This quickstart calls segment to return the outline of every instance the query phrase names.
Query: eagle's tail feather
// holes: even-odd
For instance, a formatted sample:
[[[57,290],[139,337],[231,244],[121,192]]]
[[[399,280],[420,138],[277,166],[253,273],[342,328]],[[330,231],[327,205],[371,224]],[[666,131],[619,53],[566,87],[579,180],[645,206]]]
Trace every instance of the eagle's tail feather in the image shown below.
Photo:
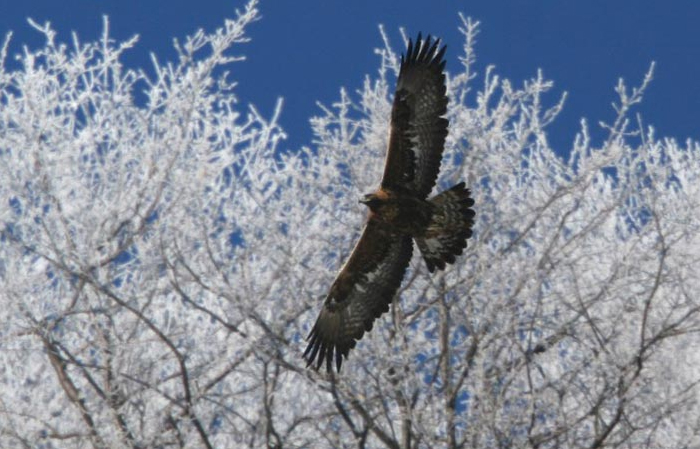
[[[446,263],[454,263],[456,255],[460,255],[467,244],[467,239],[471,236],[475,213],[470,207],[474,205],[474,201],[470,196],[470,192],[462,182],[430,199],[430,203],[436,206],[432,220],[424,235],[415,239],[430,272],[434,272],[436,268],[444,269]]]

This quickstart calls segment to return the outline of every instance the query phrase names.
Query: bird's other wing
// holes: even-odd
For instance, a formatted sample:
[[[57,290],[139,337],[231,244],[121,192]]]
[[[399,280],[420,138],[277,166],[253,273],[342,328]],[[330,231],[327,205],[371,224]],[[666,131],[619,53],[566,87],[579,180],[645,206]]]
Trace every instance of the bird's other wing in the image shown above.
[[[339,373],[343,359],[367,331],[371,330],[374,321],[387,311],[399,286],[412,255],[412,241],[410,236],[394,235],[385,225],[369,220],[350,257],[336,277],[315,324],[307,338],[309,342],[304,354],[308,366],[315,364],[315,369],[319,369],[325,359],[327,372],[331,372],[333,359]]]
[[[438,48],[440,43],[438,39],[432,41],[430,37],[422,41],[420,33],[415,43],[410,41],[405,55],[402,59],[392,110],[389,141],[382,183],[383,188],[398,188],[410,191],[423,199],[427,197],[434,185],[439,171],[449,121],[444,116],[447,110],[447,101],[444,71],[445,62],[443,58],[446,47]]]

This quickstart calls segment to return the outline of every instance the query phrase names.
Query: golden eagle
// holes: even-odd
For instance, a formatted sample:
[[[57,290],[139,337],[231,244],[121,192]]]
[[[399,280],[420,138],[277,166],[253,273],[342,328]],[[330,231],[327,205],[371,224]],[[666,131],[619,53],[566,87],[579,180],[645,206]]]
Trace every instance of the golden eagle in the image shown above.
[[[333,282],[317,320],[308,337],[309,342],[304,354],[308,366],[315,364],[317,370],[326,360],[326,370],[331,373],[333,358],[339,372],[343,360],[365,332],[370,331],[375,320],[388,310],[410,261],[415,240],[430,272],[445,268],[445,263],[453,263],[456,255],[462,254],[472,233],[474,211],[470,208],[474,202],[464,184],[460,183],[428,200],[439,171],[448,125],[445,117],[447,104],[443,59],[446,47],[439,48],[440,40],[422,39],[419,33],[414,46],[411,40],[402,59],[392,108],[388,150],[380,189],[359,200],[370,208],[363,232],[352,253]]]

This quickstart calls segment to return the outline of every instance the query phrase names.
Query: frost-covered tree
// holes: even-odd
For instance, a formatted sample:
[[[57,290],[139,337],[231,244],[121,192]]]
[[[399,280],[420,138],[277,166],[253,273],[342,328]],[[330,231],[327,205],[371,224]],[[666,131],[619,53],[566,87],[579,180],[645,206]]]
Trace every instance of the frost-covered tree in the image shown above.
[[[378,75],[368,77],[356,96],[341,91],[340,100],[313,119],[314,145],[287,152],[280,151],[279,107],[269,119],[236,101],[230,63],[237,61],[246,26],[258,17],[254,0],[236,17],[211,34],[199,32],[178,46],[179,61],[165,66],[154,59],[154,75],[121,66],[120,57],[135,42],[113,43],[106,29],[100,42],[60,44],[49,27],[35,25],[47,38],[43,49],[21,53],[19,69],[6,68],[7,39],[0,55],[0,446],[35,448],[306,447],[437,447],[638,448],[699,447],[700,424],[698,400],[699,260],[700,146],[655,137],[653,131],[627,120],[651,79],[651,70],[637,90],[618,83],[616,113],[605,142],[592,143],[585,121],[565,160],[548,145],[546,131],[564,104],[543,105],[542,97],[552,86],[541,74],[517,87],[488,70],[475,74],[474,43],[478,24],[463,20],[464,42],[461,73],[448,75],[450,129],[439,187],[466,178],[477,200],[476,233],[465,256],[443,274],[430,275],[419,257],[413,260],[391,310],[354,350],[339,376],[307,371],[301,356],[307,334],[335,273],[357,239],[365,213],[356,198],[375,187],[381,174],[393,87],[400,60],[385,34]]]

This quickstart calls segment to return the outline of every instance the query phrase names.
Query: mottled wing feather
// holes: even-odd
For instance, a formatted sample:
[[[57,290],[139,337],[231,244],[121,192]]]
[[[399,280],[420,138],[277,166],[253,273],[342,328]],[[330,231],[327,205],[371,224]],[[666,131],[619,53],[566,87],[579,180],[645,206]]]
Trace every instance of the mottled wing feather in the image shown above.
[[[374,321],[387,311],[394,296],[399,287],[412,254],[412,241],[410,236],[395,235],[379,223],[369,220],[350,257],[339,273],[330,290],[315,324],[308,337],[309,342],[304,354],[308,366],[313,365],[318,370],[325,360],[327,372],[332,371],[333,359],[339,372],[343,360],[365,332],[371,330]]]
[[[419,34],[414,46],[410,40],[405,57],[402,61],[392,108],[389,142],[381,187],[408,190],[423,199],[427,197],[434,185],[439,171],[449,121],[443,117],[446,113],[447,103],[444,70],[445,63],[443,59],[446,47],[438,49],[440,42],[429,37],[424,41]]]

